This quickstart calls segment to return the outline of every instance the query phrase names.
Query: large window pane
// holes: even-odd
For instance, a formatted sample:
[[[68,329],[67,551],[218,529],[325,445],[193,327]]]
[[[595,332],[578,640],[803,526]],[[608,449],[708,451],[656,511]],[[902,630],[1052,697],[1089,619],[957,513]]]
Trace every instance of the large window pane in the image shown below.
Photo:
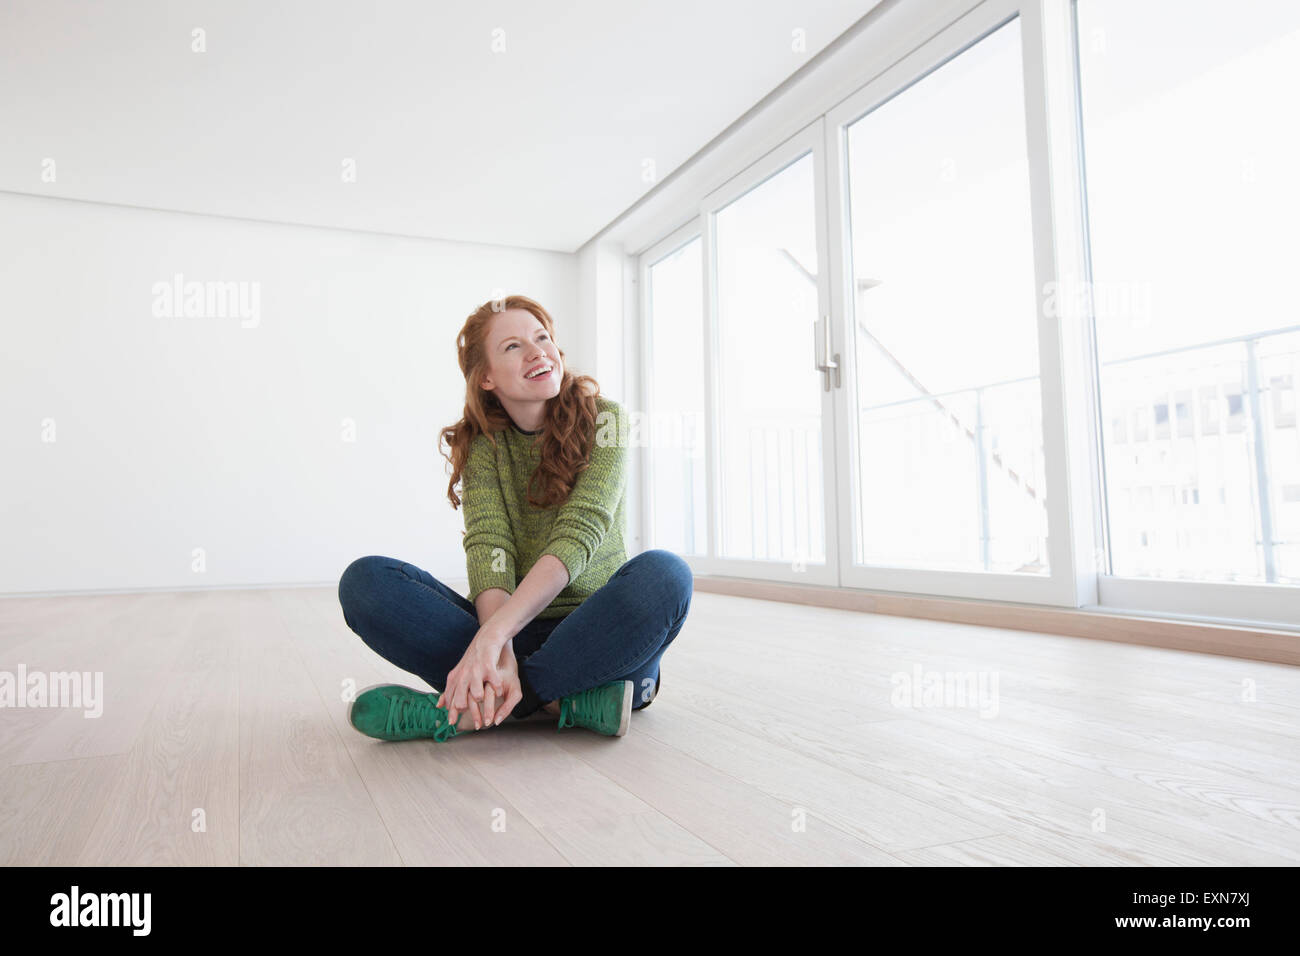
[[[856,324],[858,393],[854,400],[859,456],[854,465],[854,489],[861,525],[855,529],[855,561],[864,564],[1047,575],[1047,526],[1035,294],[1019,21],[1015,19],[847,127],[849,206],[854,282],[850,318]]]
[[[808,153],[716,213],[717,242],[716,268],[719,327],[721,517],[722,531],[719,554],[723,557],[790,562],[825,562],[821,401],[823,376],[813,366],[813,324],[818,317],[816,227],[813,155]]]
[[[653,396],[650,422],[652,450],[650,492],[653,503],[653,527],[650,547],[670,550],[679,554],[702,555],[707,552],[707,514],[704,418],[704,353],[702,267],[702,241],[697,237],[648,267],[650,359],[648,366]]]
[[[1300,323],[1289,288],[1300,256],[1300,178],[1300,5],[1294,2],[1184,3],[1178,5],[1082,0],[1076,6],[1093,282],[1088,291],[1097,335],[1112,573],[1123,576],[1300,584],[1300,443],[1294,410]]]

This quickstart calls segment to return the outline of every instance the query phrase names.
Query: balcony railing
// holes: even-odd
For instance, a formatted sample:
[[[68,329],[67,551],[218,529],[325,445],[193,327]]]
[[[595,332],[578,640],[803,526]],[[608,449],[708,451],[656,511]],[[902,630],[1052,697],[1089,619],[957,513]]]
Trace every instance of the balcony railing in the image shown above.
[[[1243,353],[1236,361],[1241,387],[1200,380],[1167,388],[1164,402],[1130,402],[1119,410],[1125,423],[1131,414],[1151,412],[1147,434],[1154,438],[1198,436],[1249,429],[1260,532],[1254,543],[1261,548],[1266,581],[1278,581],[1275,546],[1297,543],[1276,537],[1270,462],[1270,438],[1278,429],[1296,426],[1295,388],[1299,350],[1282,351],[1280,336],[1300,333],[1298,325],[1102,362],[1103,373],[1177,356],[1237,348]],[[747,490],[751,516],[753,558],[825,560],[822,496],[822,424],[819,415],[757,415],[731,410],[725,414],[731,428],[747,436],[748,462]],[[993,474],[1012,484],[1045,520],[1045,493],[1036,463],[1042,454],[1042,430],[1036,391],[1030,404],[1030,418],[1019,423],[1029,429],[1034,447],[1030,465],[1019,465],[1000,448],[998,433],[1008,428],[989,409],[1007,405],[991,396],[1039,383],[1039,376],[1029,376],[858,408],[860,420],[916,416],[919,405],[938,412],[955,434],[973,445],[981,564],[986,571],[992,569],[989,486]],[[703,547],[694,534],[695,483],[704,459],[683,458],[687,508],[686,525],[688,548]],[[1103,432],[1105,447],[1141,438],[1104,421]],[[1107,374],[1102,389],[1103,405],[1123,404],[1124,389],[1112,387],[1117,377]],[[1043,573],[1047,566],[1041,536],[1034,535],[1040,553],[1014,570]],[[1166,374],[1183,375],[1198,368],[1198,363],[1165,362]],[[1200,394],[1199,415],[1193,415],[1186,394]],[[916,388],[923,385],[910,375]]]

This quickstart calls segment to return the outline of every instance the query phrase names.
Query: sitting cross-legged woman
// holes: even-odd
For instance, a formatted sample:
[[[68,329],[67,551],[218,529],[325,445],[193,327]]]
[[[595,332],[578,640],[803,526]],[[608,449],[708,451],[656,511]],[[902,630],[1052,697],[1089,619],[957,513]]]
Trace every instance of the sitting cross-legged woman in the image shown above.
[[[626,410],[601,394],[594,379],[567,370],[550,314],[534,300],[518,295],[485,303],[470,315],[458,337],[459,364],[466,381],[464,416],[441,432],[453,470],[447,493],[453,508],[463,506],[465,551],[470,593],[466,598],[421,568],[396,558],[374,555],[353,560],[341,576],[338,592],[345,622],[374,652],[440,690],[429,692],[391,684],[366,687],[349,706],[349,720],[359,732],[387,741],[426,738],[438,741],[503,724],[507,717],[555,720],[558,728],[581,727],[613,737],[627,733],[631,712],[648,706],[660,689],[660,660],[685,623],[693,591],[692,571],[680,556],[658,548],[627,558],[624,541],[628,451]]]

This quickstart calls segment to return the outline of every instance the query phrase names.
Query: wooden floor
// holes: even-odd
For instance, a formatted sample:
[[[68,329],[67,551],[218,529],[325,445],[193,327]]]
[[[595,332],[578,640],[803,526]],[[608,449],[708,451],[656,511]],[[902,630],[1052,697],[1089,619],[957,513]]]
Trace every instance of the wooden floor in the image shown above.
[[[0,671],[103,671],[104,716],[46,708],[0,708],[0,863],[98,865],[464,864],[805,865],[1296,865],[1300,857],[1300,669],[1279,665],[1095,641],[696,593],[687,623],[664,658],[661,695],[621,739],[521,722],[446,742],[385,743],[360,735],[347,723],[344,687],[385,681],[426,686],[376,656],[345,626],[333,588],[0,599]],[[894,706],[892,675],[921,671],[997,675],[995,716],[962,706]]]

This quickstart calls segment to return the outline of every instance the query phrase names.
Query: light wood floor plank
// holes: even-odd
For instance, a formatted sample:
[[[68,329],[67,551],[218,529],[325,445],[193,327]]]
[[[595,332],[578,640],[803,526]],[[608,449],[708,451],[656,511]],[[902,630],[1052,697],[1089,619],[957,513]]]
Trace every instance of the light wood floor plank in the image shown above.
[[[639,795],[652,806],[741,865],[904,865],[899,860],[812,813],[795,814],[788,805],[645,733],[632,733],[613,747],[602,739],[566,730],[558,734],[560,746],[627,790]],[[656,701],[654,708],[676,706],[671,699]]]
[[[124,771],[102,797],[106,810],[100,815],[78,858],[78,865],[119,865],[124,866],[237,865],[239,859],[238,694],[238,645],[230,637],[239,623],[230,599],[219,592],[183,592],[173,597],[181,603],[166,619],[177,623],[169,635],[177,650],[172,669],[143,695],[156,701],[126,759]]]
[[[968,734],[921,719],[891,723],[875,722],[862,725],[851,739],[858,744],[857,760],[902,776],[921,787],[961,799],[964,792],[976,792],[987,801],[997,800],[1007,813],[1024,814],[1039,806],[1048,817],[1032,821],[1027,829],[1041,831],[1054,824],[1065,835],[1081,835],[1101,845],[1138,856],[1147,865],[1170,860],[1172,865],[1293,865],[1300,861],[1300,831],[1277,818],[1288,805],[1289,795],[1279,789],[1259,797],[1257,785],[1163,762],[1156,754],[1100,748],[1101,755],[1058,747],[1027,747],[1023,738],[1007,737],[972,725]],[[1108,827],[1104,834],[1092,832],[1092,816],[1101,809]],[[1019,833],[1025,824],[1008,825],[1008,832]],[[932,772],[935,765],[945,768],[941,778]]]
[[[805,726],[785,713],[734,695],[717,692],[709,685],[674,677],[672,695],[677,707],[660,708],[669,678],[665,676],[660,700],[642,714],[635,730],[679,749],[784,803],[789,814],[799,807],[818,816],[864,842],[892,854],[898,850],[991,835],[999,831],[991,825],[999,821],[954,813],[937,799],[920,800],[846,771],[826,754],[809,755],[803,745]]]
[[[104,789],[116,786],[125,769],[126,758],[123,754],[17,766],[0,773],[0,866],[75,866],[93,825],[106,808],[103,798]]]
[[[239,652],[240,810],[239,863],[247,865],[377,865],[401,863],[400,856],[303,663],[284,630],[269,591],[232,592],[236,610],[233,636]]]
[[[189,608],[194,606],[185,592],[132,595],[120,605],[125,613],[109,613],[82,623],[88,629],[75,647],[43,648],[36,661],[49,661],[43,670],[74,672],[102,681],[102,699],[99,703],[100,717],[88,716],[85,708],[63,708],[54,719],[29,736],[26,746],[13,757],[14,765],[55,760],[125,753],[134,746],[161,689],[165,686],[183,644],[175,635],[184,631]]]
[[[20,636],[0,651],[0,670],[13,675],[15,680],[40,674],[50,682],[56,673],[72,673],[100,675],[103,696],[101,717],[87,716],[88,708],[44,706],[7,708],[0,713],[13,719],[13,730],[0,739],[0,767],[122,753],[130,747],[150,706],[149,698],[139,692],[141,685],[157,681],[157,671],[166,668],[168,662],[148,657],[151,641],[132,642],[141,627],[165,627],[166,613],[157,618],[149,612],[150,595],[115,595],[63,598],[66,614],[51,614],[48,603],[25,598],[0,602],[0,620],[6,621],[6,630]],[[36,625],[20,626],[27,609],[37,609]],[[138,673],[142,667],[154,673],[147,678]],[[126,660],[118,658],[125,648]]]
[[[734,862],[654,810],[639,813],[611,815],[602,819],[556,827],[545,827],[545,833],[563,855],[575,865],[590,866],[735,866]]]
[[[560,731],[546,723],[517,722],[505,732],[473,734],[455,741],[485,779],[511,802],[530,825],[537,827],[568,861],[576,865],[602,864],[615,858],[644,860],[655,865],[730,865],[728,857],[580,759],[569,754],[556,738]],[[626,738],[601,738],[606,745],[619,746]],[[608,835],[604,845],[591,843],[600,833]]]

